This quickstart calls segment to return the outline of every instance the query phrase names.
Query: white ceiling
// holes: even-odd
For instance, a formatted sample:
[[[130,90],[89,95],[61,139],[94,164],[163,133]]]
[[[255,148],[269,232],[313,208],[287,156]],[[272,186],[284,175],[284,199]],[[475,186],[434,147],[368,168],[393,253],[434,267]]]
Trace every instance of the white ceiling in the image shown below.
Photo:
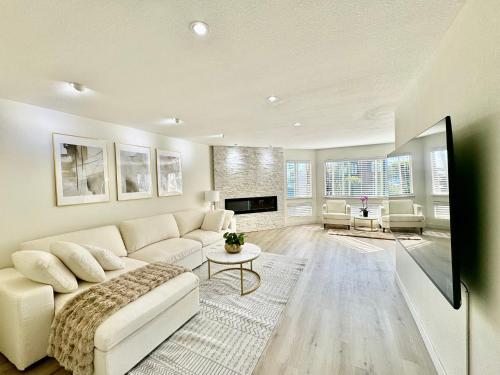
[[[306,1],[164,0],[81,0],[2,0],[0,7],[0,97],[210,144],[236,144],[248,146],[281,146],[289,148],[320,148],[390,142],[394,140],[393,110],[405,89],[422,69],[465,1],[461,0],[310,0]],[[191,22],[200,19],[210,24],[210,34],[204,38],[195,37],[188,26]],[[93,90],[76,96],[64,81],[80,82]],[[180,126],[159,125],[163,117],[180,117],[185,123]],[[281,104],[269,105],[264,98],[276,94],[282,98]],[[224,132],[224,140],[205,137]],[[302,127],[291,126],[296,121],[303,123]]]

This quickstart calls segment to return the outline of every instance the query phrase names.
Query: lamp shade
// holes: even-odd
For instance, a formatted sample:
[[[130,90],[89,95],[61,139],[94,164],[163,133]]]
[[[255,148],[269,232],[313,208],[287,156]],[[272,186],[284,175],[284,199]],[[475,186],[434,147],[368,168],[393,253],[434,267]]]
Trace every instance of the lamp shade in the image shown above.
[[[220,198],[220,192],[218,191],[206,191],[205,194],[205,201],[210,202],[219,202]]]

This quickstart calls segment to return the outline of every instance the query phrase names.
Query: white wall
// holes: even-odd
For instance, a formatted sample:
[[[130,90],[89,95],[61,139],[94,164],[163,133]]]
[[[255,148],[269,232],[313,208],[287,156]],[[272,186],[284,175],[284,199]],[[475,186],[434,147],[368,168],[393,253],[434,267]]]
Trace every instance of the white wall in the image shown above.
[[[316,204],[316,188],[317,184],[316,165],[316,150],[296,149],[285,149],[284,152],[285,170],[284,174],[285,178],[285,198],[286,204],[302,203],[303,202],[312,204],[312,217],[294,217],[288,216],[288,212],[286,210],[286,225],[294,225],[315,223],[320,221],[319,215],[322,211],[318,211]],[[311,199],[286,199],[287,190],[286,171],[286,161],[308,161],[311,163],[312,195]]]
[[[10,254],[17,249],[18,244],[23,241],[54,234],[117,222],[125,219],[145,216],[197,206],[204,204],[204,190],[211,190],[211,152],[209,146],[171,138],[118,125],[89,119],[25,104],[0,99],[0,268],[11,264]],[[111,202],[61,207],[56,207],[52,147],[52,132],[103,139],[108,140],[108,158]],[[182,161],[184,194],[180,196],[158,198],[156,190],[156,177],[153,178],[154,198],[129,201],[116,201],[116,180],[113,142],[149,146],[153,149],[157,147],[182,153]],[[156,158],[152,152],[152,161]]]
[[[401,144],[447,115],[451,115],[454,130],[458,184],[461,204],[460,213],[461,232],[463,278],[471,290],[470,308],[471,350],[471,375],[491,375],[500,374],[500,250],[500,115],[500,3],[496,0],[470,0],[464,7],[426,67],[402,100],[396,112],[396,144]],[[429,338],[446,373],[450,375],[465,374],[464,335],[464,308],[455,312],[430,283],[425,275],[403,250],[397,249],[397,273],[425,333]]]

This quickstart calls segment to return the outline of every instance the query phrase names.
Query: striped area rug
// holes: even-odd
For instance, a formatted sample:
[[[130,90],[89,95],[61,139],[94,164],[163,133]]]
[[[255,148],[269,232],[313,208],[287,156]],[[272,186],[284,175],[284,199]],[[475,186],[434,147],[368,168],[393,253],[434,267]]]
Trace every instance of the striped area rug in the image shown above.
[[[201,311],[129,372],[133,375],[149,375],[153,374],[176,375],[214,374],[229,375],[251,374],[264,350],[273,331],[279,322],[283,310],[305,266],[305,260],[267,253],[263,253],[254,263],[254,269],[261,275],[261,286],[254,292],[245,296],[240,296],[239,270],[221,273],[207,281],[207,263],[193,271],[201,278],[200,299]],[[245,288],[249,288],[256,280],[254,275],[245,273]]]

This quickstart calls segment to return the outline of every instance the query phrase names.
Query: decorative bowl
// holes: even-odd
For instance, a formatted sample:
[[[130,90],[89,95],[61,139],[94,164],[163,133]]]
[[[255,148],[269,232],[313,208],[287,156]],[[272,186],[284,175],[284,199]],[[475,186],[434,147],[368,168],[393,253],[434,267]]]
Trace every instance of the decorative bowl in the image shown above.
[[[232,244],[225,244],[225,248],[226,252],[233,254],[239,253],[241,250],[241,245]]]

